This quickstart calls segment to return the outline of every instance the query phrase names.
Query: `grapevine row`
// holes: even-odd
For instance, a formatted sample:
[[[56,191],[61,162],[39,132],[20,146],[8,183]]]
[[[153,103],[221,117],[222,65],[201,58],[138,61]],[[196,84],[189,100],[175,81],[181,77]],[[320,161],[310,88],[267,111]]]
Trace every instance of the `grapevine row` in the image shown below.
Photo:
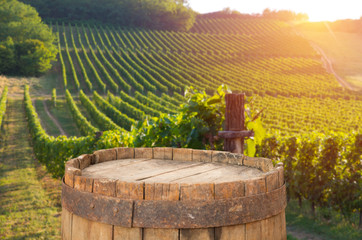
[[[78,128],[82,134],[83,135],[85,136],[92,135],[99,130],[93,126],[92,125],[82,114],[79,110],[72,97],[70,93],[67,88],[66,93],[66,98],[67,104],[69,108],[70,109],[74,120]]]
[[[73,48],[79,65],[83,75],[83,78],[86,83],[86,84],[90,91],[92,90],[93,86],[89,79],[88,75],[81,59],[78,52],[78,48],[76,46],[74,39],[73,32],[71,26],[69,26],[70,30],[70,35],[72,43]]]
[[[146,115],[145,112],[127,102],[123,100],[119,97],[114,96],[111,92],[108,91],[108,96],[107,101],[111,104],[117,109],[128,116],[136,120],[142,120],[144,119]]]
[[[3,119],[6,112],[7,97],[8,93],[8,88],[9,87],[5,86],[2,92],[2,94],[0,100],[0,127],[1,129]]]
[[[68,57],[68,59],[72,73],[76,88],[79,90],[80,88],[80,84],[78,78],[77,73],[74,66],[70,53],[68,47],[67,39],[65,33],[65,27],[63,22],[63,31],[64,37],[65,49],[67,50],[65,50]]]
[[[116,109],[116,108],[107,101],[100,96],[95,90],[93,93],[93,99],[100,110],[113,120],[113,122],[129,131],[131,128],[136,122],[135,120],[129,117],[125,114]]]
[[[97,108],[91,100],[86,96],[82,90],[80,90],[79,95],[80,100],[82,104],[98,125],[98,126],[102,128],[101,130],[114,130],[123,131],[123,129],[116,124],[109,118],[103,113],[97,109]]]

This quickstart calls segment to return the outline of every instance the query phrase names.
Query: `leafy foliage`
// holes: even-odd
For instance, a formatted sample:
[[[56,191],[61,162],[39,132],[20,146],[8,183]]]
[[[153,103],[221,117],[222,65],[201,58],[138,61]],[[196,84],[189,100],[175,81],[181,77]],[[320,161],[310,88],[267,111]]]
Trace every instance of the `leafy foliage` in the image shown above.
[[[107,101],[100,96],[96,91],[93,91],[93,99],[100,110],[101,110],[109,117],[118,125],[126,129],[126,130],[130,130],[132,126],[136,123],[135,120],[129,117],[128,116],[117,109]]]
[[[180,30],[184,31],[190,29],[194,23],[195,15],[193,11],[186,5],[186,1],[174,0],[163,0],[159,1],[149,0],[140,0],[136,1],[132,0],[95,0],[91,1],[87,0],[41,0],[35,1],[27,0],[23,0],[23,2],[30,4],[38,10],[41,16],[45,18],[79,21],[93,21],[116,24],[126,26],[131,26],[172,30]]]
[[[144,146],[151,147],[165,146],[174,147],[184,147],[198,149],[217,149],[222,150],[223,146],[223,141],[217,137],[218,131],[222,130],[225,112],[225,94],[231,91],[226,86],[221,85],[213,96],[206,95],[206,92],[199,91],[191,87],[186,90],[185,95],[185,103],[183,103],[177,113],[172,115],[161,114],[160,117],[150,117],[139,123],[137,127],[133,129],[132,133],[135,139],[134,145],[138,147]],[[260,143],[265,134],[261,126],[261,122],[251,109],[248,106],[247,112],[250,117],[246,119],[246,125],[248,129],[252,129],[256,131],[255,138],[251,139],[247,141],[247,149],[246,154],[252,156],[255,152],[255,143]]]
[[[37,76],[51,68],[51,62],[55,59],[57,51],[56,47],[52,44],[55,42],[55,37],[47,25],[43,24],[35,9],[23,3],[21,3],[15,0],[5,0],[0,2],[0,74],[18,74],[28,76]]]
[[[283,161],[285,168],[285,176],[289,198],[298,197],[301,205],[303,199],[308,199],[312,204],[312,213],[316,206],[328,206],[340,210],[343,214],[348,215],[356,211],[360,212],[362,209],[362,178],[362,167],[361,163],[362,159],[362,133],[356,133],[344,134],[331,132],[323,134],[319,133],[311,133],[302,135],[298,137],[288,137],[272,136],[264,139],[258,150],[257,155],[274,159],[276,161]]]
[[[123,129],[112,121],[112,120],[99,110],[97,108],[95,104],[86,96],[82,90],[80,90],[79,95],[80,100],[85,108],[92,117],[96,122],[101,129],[102,130],[117,130],[121,132],[123,131]]]

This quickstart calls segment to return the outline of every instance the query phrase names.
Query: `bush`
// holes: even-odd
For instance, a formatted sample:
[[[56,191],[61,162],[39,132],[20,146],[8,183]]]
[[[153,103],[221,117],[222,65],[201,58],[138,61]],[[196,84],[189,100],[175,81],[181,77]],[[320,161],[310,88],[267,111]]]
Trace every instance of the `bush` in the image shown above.
[[[3,0],[0,5],[0,74],[6,74],[30,76],[37,76],[45,72],[51,68],[51,62],[56,60],[56,56],[57,50],[54,44],[56,38],[52,33],[48,26],[42,23],[41,19],[35,9],[23,3],[21,3],[15,0]]]

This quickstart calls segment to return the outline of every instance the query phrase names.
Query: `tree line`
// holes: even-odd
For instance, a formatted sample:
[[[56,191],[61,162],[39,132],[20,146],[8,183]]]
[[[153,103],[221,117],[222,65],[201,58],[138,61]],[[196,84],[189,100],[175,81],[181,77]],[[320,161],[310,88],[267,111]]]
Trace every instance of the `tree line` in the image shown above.
[[[293,11],[289,10],[271,10],[268,8],[265,9],[262,14],[256,13],[251,14],[241,13],[239,11],[231,9],[232,8],[227,7],[220,11],[209,13],[197,15],[197,18],[236,18],[241,19],[260,18],[276,20],[288,22],[295,22],[295,21],[299,22],[308,21],[309,17],[307,14],[303,13],[297,13]]]
[[[187,30],[191,28],[194,22],[194,18],[195,14],[192,9],[188,7],[186,0],[160,0],[156,1],[152,0],[39,0],[35,1],[31,0],[22,0],[22,2],[29,4],[37,9],[41,17],[45,19],[54,19],[64,21],[88,21],[100,23],[108,23],[117,25],[157,29],[174,30]]]

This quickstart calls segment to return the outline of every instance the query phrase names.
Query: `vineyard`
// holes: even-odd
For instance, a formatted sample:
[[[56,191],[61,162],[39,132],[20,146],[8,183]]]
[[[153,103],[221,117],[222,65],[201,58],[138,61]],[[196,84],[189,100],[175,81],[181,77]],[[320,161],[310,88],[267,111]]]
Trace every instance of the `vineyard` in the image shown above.
[[[244,92],[249,96],[253,95],[255,107],[259,109],[265,108],[263,121],[269,132],[287,135],[305,132],[330,130],[343,132],[358,131],[362,108],[360,94],[341,88],[334,76],[326,72],[318,55],[304,39],[292,33],[290,27],[280,22],[257,20],[243,20],[233,21],[226,19],[200,19],[191,31],[186,33],[148,30],[117,28],[113,26],[66,25],[54,26],[54,30],[58,31],[60,52],[59,56],[63,79],[63,85],[73,94],[77,96],[80,88],[86,95],[93,95],[96,106],[113,120],[119,116],[118,125],[129,130],[131,125],[145,116],[158,116],[162,113],[174,113],[182,100],[183,92],[188,85],[211,93],[221,84],[226,84],[234,91]],[[101,130],[113,129],[97,121]],[[81,97],[82,103],[90,111],[84,97]],[[226,26],[222,32],[218,27]],[[104,102],[99,96],[104,96]]]
[[[362,109],[362,93],[342,88],[334,76],[326,71],[320,56],[305,39],[298,35],[290,25],[279,21],[262,19],[198,18],[193,28],[187,32],[180,32],[119,27],[111,25],[73,24],[54,22],[48,23],[58,37],[58,60],[51,72],[58,76],[55,90],[48,93],[53,108],[61,108],[71,117],[81,136],[67,132],[67,136],[54,136],[44,125],[39,113],[43,105],[32,105],[38,98],[27,85],[24,89],[24,105],[35,156],[54,177],[61,177],[64,173],[64,162],[69,158],[99,149],[123,146],[157,146],[157,141],[140,141],[143,130],[147,131],[147,126],[178,126],[187,107],[191,108],[190,98],[184,98],[186,89],[191,86],[198,92],[205,92],[204,102],[211,98],[221,83],[227,86],[234,92],[245,92],[250,110],[260,112],[260,118],[267,134],[264,140],[256,146],[256,155],[284,162],[289,197],[309,200],[314,206],[331,206],[344,213],[361,211],[361,199]],[[7,88],[3,88],[0,104],[0,121],[6,109]],[[190,141],[181,143],[168,142],[173,147],[190,147]],[[159,132],[164,139],[168,139],[170,132]],[[59,124],[64,127],[62,120],[58,118]]]

